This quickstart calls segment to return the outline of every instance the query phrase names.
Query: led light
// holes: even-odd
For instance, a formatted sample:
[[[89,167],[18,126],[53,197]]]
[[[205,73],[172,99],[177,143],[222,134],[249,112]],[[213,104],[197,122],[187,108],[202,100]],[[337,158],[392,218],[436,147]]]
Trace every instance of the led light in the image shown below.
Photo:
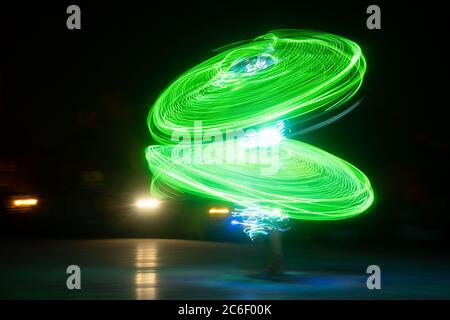
[[[158,199],[152,198],[142,198],[144,199],[139,199],[136,203],[136,207],[140,208],[141,209],[152,209],[156,208],[160,205],[160,201]]]
[[[276,59],[270,55],[264,54],[262,55],[249,58],[245,58],[232,65],[230,69],[236,73],[245,73],[249,74],[257,72],[265,69],[276,63]]]
[[[289,220],[289,216],[282,213],[280,209],[275,209],[268,211],[261,211],[257,209],[249,208],[242,209],[235,209],[232,213],[232,217],[235,218],[232,222],[232,224],[238,224],[242,226],[244,231],[252,240],[259,235],[267,235],[270,231],[274,230],[281,231],[287,231],[290,227],[288,226]]]
[[[231,211],[227,208],[210,208],[209,210],[209,214],[212,215],[225,215],[229,213]]]
[[[278,144],[283,138],[283,136],[277,128],[264,128],[259,131],[258,144],[260,146],[268,146]]]
[[[36,206],[38,202],[39,201],[35,198],[31,198],[27,199],[18,199],[13,201],[14,208],[15,207],[27,207]]]

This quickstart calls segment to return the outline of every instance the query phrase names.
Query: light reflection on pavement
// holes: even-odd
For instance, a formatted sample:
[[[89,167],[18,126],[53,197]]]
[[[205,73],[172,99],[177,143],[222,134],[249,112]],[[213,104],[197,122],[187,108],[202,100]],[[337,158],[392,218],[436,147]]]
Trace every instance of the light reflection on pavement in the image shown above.
[[[150,300],[157,299],[157,281],[158,273],[157,275],[158,259],[158,247],[155,241],[149,242],[141,242],[137,244],[135,253],[136,261],[135,265],[136,271],[135,277],[136,299],[143,299]]]
[[[287,276],[271,281],[264,274],[268,257],[265,247],[259,243],[240,244],[179,240],[147,239],[116,239],[110,240],[37,241],[2,242],[0,246],[1,252],[0,275],[0,298],[5,299],[222,299],[363,299],[450,298],[450,261],[441,257],[410,258],[406,255],[391,255],[365,251],[364,253],[325,247],[309,247],[286,250],[284,264]],[[382,270],[382,290],[368,290],[366,286],[366,267],[371,264],[379,264]],[[81,267],[81,290],[67,290],[66,285],[66,267],[73,264]]]

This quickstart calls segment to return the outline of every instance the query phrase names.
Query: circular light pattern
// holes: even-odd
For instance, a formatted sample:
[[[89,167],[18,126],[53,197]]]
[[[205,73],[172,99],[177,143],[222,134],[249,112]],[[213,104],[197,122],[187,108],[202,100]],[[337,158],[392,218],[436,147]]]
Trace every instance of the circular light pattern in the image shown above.
[[[189,70],[174,81],[159,97],[149,113],[148,122],[152,136],[160,145],[149,146],[146,155],[153,177],[151,190],[153,194],[162,197],[171,197],[178,191],[229,201],[240,207],[261,212],[272,212],[276,210],[296,219],[319,220],[331,220],[349,218],[362,212],[373,203],[373,192],[368,179],[362,172],[347,162],[311,145],[295,140],[281,138],[272,132],[279,132],[279,124],[287,120],[295,125],[314,126],[326,119],[331,119],[348,106],[361,85],[366,66],[364,57],[356,43],[339,36],[320,32],[295,30],[274,31],[250,41],[229,46],[215,56]],[[203,132],[211,130],[225,134],[226,130],[259,129],[258,139],[276,143],[249,145],[247,138],[256,136],[246,134],[237,144],[240,154],[237,161],[229,161],[229,155],[236,151],[236,145],[231,146],[216,139],[193,143],[197,133],[196,124],[200,120]],[[269,161],[238,161],[249,158],[261,147],[270,149]],[[194,153],[206,154],[211,147],[215,147],[213,161],[192,161]],[[181,131],[184,138],[181,147],[179,137]],[[183,157],[173,157],[181,151]]]
[[[222,52],[189,70],[178,78],[160,95],[150,112],[148,122],[153,138],[160,143],[171,144],[171,136],[174,131],[183,128],[192,132],[194,120],[202,120],[203,129],[240,129],[269,124],[276,120],[284,120],[293,119],[297,122],[304,122],[328,114],[351,99],[361,85],[366,67],[365,60],[358,45],[342,37],[325,33],[309,31],[284,30],[271,32],[245,44],[241,43],[237,46]]]
[[[150,146],[147,151],[147,158],[155,175],[152,182],[152,192],[162,197],[171,197],[166,191],[168,185],[173,189],[212,198],[221,199],[234,203],[240,206],[266,212],[275,208],[280,210],[291,218],[313,220],[330,220],[348,218],[361,212],[369,207],[373,199],[373,195],[369,181],[362,172],[347,162],[320,149],[299,141],[285,139],[279,145],[276,158],[273,154],[269,159],[279,159],[276,170],[271,174],[265,174],[264,169],[269,169],[270,163],[226,163],[225,159],[216,163],[190,163],[179,161],[173,161],[173,146]],[[194,154],[194,147],[186,147],[185,154]],[[248,149],[242,157],[247,158],[252,149]],[[224,156],[228,153],[225,146]],[[208,147],[202,146],[203,150]]]

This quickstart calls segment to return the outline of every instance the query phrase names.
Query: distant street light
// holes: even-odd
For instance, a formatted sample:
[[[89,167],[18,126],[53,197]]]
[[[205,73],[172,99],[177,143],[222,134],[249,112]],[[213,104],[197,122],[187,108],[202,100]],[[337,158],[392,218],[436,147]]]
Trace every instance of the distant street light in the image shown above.
[[[39,201],[35,198],[29,198],[25,199],[17,199],[13,201],[13,206],[16,207],[27,207],[36,206],[38,202]]]
[[[137,200],[136,204],[135,204],[137,208],[142,209],[153,209],[157,208],[160,204],[160,202],[158,199],[152,198],[142,198]]]
[[[225,215],[229,214],[230,210],[227,208],[210,208],[209,210],[209,214],[212,215]]]

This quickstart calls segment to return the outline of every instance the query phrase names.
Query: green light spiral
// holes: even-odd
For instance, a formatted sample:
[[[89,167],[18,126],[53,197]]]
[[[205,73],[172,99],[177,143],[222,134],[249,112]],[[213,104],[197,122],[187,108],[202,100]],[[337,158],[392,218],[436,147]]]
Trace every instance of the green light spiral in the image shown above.
[[[347,162],[313,146],[296,140],[284,139],[272,152],[279,160],[276,173],[268,175],[262,172],[268,163],[228,163],[225,158],[232,150],[225,146],[222,153],[215,154],[215,163],[197,163],[174,161],[173,152],[178,139],[173,139],[173,133],[182,131],[195,137],[195,121],[202,121],[202,129],[220,131],[271,127],[276,121],[287,121],[303,128],[333,116],[340,110],[347,107],[362,84],[366,63],[360,48],[357,44],[340,36],[314,31],[290,30],[277,30],[250,41],[229,46],[213,57],[187,71],[166,88],[156,101],[149,114],[148,123],[152,136],[160,145],[149,146],[146,155],[153,176],[151,192],[162,197],[172,197],[174,190],[232,202],[245,208],[266,211],[277,208],[291,218],[313,220],[332,220],[352,217],[366,210],[373,201],[373,192],[369,181],[363,173]],[[194,153],[199,148],[203,151],[218,141],[181,147],[186,154]],[[248,157],[251,149],[244,151],[241,156]]]
[[[150,112],[148,122],[153,138],[160,143],[167,144],[173,143],[170,138],[173,131],[181,128],[192,130],[194,120],[202,120],[204,129],[214,128],[220,130],[246,128],[263,125],[280,119],[285,120],[294,119],[298,122],[304,122],[344,105],[354,95],[361,85],[366,67],[365,60],[358,45],[353,42],[341,37],[321,32],[285,30],[272,32],[253,41],[227,50],[194,67],[174,81],[159,97]],[[257,72],[244,73],[235,71],[233,67],[245,60],[263,56],[270,56],[275,62],[271,65]]]

